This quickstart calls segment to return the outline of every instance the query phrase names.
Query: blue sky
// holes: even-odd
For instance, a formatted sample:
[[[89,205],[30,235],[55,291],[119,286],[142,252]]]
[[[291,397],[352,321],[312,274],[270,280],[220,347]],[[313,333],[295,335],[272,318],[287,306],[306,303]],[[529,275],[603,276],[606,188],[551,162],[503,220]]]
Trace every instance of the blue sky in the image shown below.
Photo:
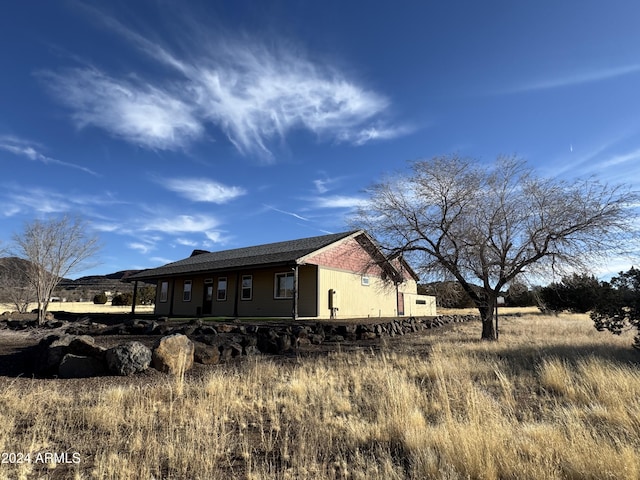
[[[491,162],[500,154],[518,154],[544,175],[569,179],[592,174],[606,182],[624,182],[636,189],[640,183],[640,57],[639,4],[631,1],[596,2],[416,1],[398,3],[367,1],[180,2],[171,0],[94,2],[5,2],[0,20],[0,238],[4,245],[29,220],[69,214],[84,217],[104,244],[97,266],[76,275],[109,273],[124,269],[153,267],[188,256],[194,248],[217,250],[343,231],[350,213],[364,198],[363,189],[387,173],[404,169],[409,161],[453,152]],[[631,266],[624,259],[607,267],[614,272]]]

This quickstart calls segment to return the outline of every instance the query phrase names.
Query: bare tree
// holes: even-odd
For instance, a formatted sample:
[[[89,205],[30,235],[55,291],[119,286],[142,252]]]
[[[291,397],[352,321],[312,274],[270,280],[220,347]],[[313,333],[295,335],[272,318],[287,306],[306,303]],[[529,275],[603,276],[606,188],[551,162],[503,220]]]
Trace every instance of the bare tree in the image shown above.
[[[86,267],[86,261],[95,256],[99,249],[98,239],[87,232],[86,224],[82,220],[65,216],[60,219],[53,219],[46,221],[37,220],[26,224],[23,233],[13,237],[18,256],[29,262],[26,270],[26,274],[34,290],[38,308],[38,322],[43,323],[53,291],[61,280],[68,275],[81,270]]]
[[[21,313],[26,313],[30,304],[35,300],[35,292],[26,274],[28,263],[24,260],[14,257],[7,257],[5,258],[0,258],[0,302],[11,304]]]
[[[406,254],[412,257],[423,273],[457,281],[471,298],[482,316],[482,339],[497,339],[493,320],[497,299],[506,285],[525,274],[538,275],[563,268],[583,271],[597,260],[620,251],[632,229],[634,212],[632,204],[638,196],[620,186],[611,186],[592,180],[580,180],[570,184],[561,180],[537,178],[525,162],[516,158],[499,157],[493,166],[457,156],[444,156],[412,163],[411,174],[386,180],[369,188],[370,201],[358,211],[355,221],[358,226],[367,229],[378,241],[388,255]]]

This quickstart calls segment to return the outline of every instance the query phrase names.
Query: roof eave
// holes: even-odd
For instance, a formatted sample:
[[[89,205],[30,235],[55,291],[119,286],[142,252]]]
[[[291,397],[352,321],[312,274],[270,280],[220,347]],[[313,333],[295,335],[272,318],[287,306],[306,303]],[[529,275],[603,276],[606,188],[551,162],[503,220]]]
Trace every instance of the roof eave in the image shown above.
[[[199,270],[192,269],[187,271],[177,272],[161,272],[151,275],[143,275],[144,272],[141,272],[135,276],[131,276],[128,280],[132,281],[153,280],[157,280],[163,278],[183,277],[189,275],[196,275],[217,274],[227,272],[231,272],[250,271],[266,269],[277,267],[292,267],[298,264],[297,260],[286,260],[288,261],[274,262],[257,265],[240,266],[221,268],[210,268]]]

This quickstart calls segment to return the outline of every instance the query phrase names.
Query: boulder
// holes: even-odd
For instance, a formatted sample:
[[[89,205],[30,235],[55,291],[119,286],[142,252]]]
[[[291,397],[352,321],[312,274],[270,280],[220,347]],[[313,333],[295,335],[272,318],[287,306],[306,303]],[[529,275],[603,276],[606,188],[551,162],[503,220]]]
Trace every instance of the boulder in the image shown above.
[[[194,342],[194,362],[207,365],[215,364],[219,363],[220,359],[220,352],[218,348],[205,343],[199,342]]]
[[[290,335],[286,333],[278,337],[277,342],[278,352],[276,353],[283,353],[287,352],[291,350],[292,346],[291,336]]]
[[[377,338],[377,335],[375,334],[377,333],[364,331],[360,335],[360,339],[363,340],[373,340]]]
[[[218,326],[217,324],[217,329],[218,333],[232,333],[236,328],[237,327],[233,325],[223,324],[219,324]]]
[[[229,341],[231,342],[227,342],[220,346],[220,357],[222,361],[228,361],[233,358],[243,355],[243,347],[239,344],[235,342]]]
[[[243,347],[243,351],[244,355],[250,356],[254,355],[258,355],[261,353],[257,346],[251,345],[247,345]],[[640,346],[636,348],[640,348]]]
[[[82,343],[93,346],[94,338],[85,335],[79,336],[65,334],[63,335],[50,335],[40,341],[39,345],[40,351],[34,370],[40,374],[49,375],[53,375],[58,372],[58,368],[64,356],[69,353],[73,353],[70,346],[73,342]]]
[[[167,373],[178,374],[192,368],[194,360],[194,344],[187,336],[180,334],[173,334],[160,339],[155,346],[153,352],[153,365],[155,369]]]
[[[258,332],[257,341],[257,348],[261,351],[266,353],[275,354],[280,353],[279,349],[278,340],[279,336],[275,330],[271,328],[267,328]]]
[[[37,326],[37,321],[35,320],[10,319],[8,319],[6,323],[8,328],[15,330],[23,330],[28,328]]]
[[[84,335],[73,338],[70,342],[68,348],[69,353],[80,356],[84,356],[103,359],[106,349],[103,347],[95,345],[95,341],[93,337]]]
[[[215,328],[209,325],[205,325],[207,326],[203,326],[200,330],[200,334],[203,335],[214,335],[214,337],[218,333]]]
[[[135,341],[122,344],[107,350],[105,355],[109,372],[117,375],[126,376],[146,370],[149,366],[152,358],[152,354],[151,350],[141,343]]]
[[[53,329],[59,328],[65,325],[65,322],[64,322],[60,320],[48,320],[42,325],[44,328]]]
[[[75,355],[73,354],[66,354],[63,358],[58,368],[58,376],[61,378],[85,378],[103,375],[108,371],[104,360],[92,357]]]

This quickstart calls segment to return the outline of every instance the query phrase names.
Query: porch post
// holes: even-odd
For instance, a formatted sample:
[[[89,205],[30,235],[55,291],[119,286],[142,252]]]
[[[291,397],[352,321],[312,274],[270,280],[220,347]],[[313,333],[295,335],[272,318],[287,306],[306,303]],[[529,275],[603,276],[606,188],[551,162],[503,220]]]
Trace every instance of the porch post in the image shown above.
[[[135,314],[135,309],[137,300],[138,290],[138,282],[137,279],[134,283],[134,287],[132,303],[131,315],[134,316]]]
[[[298,293],[298,265],[296,264],[293,268],[293,291],[292,320],[296,320],[298,316],[298,300],[299,302]]]
[[[173,316],[174,305],[175,285],[175,276],[172,280],[170,295],[170,300],[169,317]]]
[[[236,272],[235,292],[234,305],[234,310],[233,314],[234,318],[239,318],[239,302],[241,287],[241,277],[240,272]]]

